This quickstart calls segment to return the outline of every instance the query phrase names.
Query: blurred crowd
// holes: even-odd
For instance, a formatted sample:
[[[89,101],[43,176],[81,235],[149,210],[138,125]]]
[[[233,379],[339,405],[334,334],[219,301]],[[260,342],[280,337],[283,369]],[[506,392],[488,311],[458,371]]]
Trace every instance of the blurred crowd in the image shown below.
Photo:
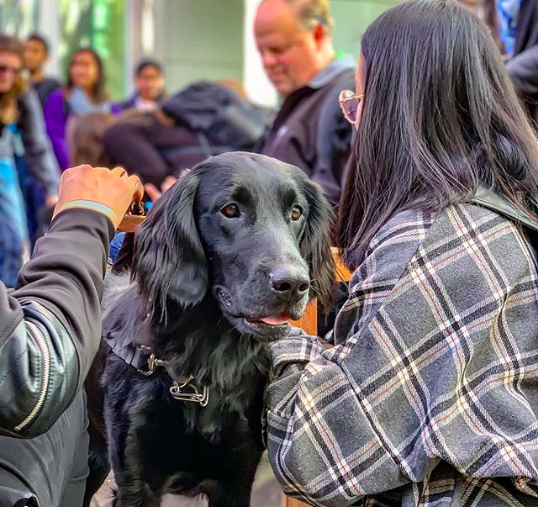
[[[347,57],[337,57],[332,38],[335,29],[328,0],[291,1],[281,0],[263,0],[257,12],[254,29],[256,43],[266,74],[281,98],[278,111],[252,104],[240,83],[230,79],[196,82],[179,91],[167,91],[165,70],[159,62],[150,58],[140,61],[133,70],[134,93],[120,102],[113,102],[108,93],[103,63],[99,53],[88,47],[76,49],[70,57],[66,75],[60,79],[47,75],[44,69],[52,49],[44,37],[35,34],[22,41],[8,35],[0,35],[0,277],[7,286],[15,286],[17,273],[36,239],[47,230],[56,200],[59,177],[65,168],[84,163],[112,168],[119,165],[140,176],[145,184],[147,201],[154,199],[187,169],[210,156],[232,150],[253,151],[272,156],[300,167],[323,187],[332,204],[336,207],[340,197],[350,151],[353,128],[340,112],[340,106],[353,107],[353,94],[341,96],[342,90],[354,89],[356,61]],[[487,23],[506,61],[509,72],[531,116],[538,123],[538,0],[461,0]]]

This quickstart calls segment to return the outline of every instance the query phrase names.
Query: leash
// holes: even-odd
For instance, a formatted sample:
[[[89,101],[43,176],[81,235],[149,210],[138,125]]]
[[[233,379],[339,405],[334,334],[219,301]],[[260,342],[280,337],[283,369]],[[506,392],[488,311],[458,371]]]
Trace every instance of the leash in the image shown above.
[[[203,408],[208,404],[209,398],[209,390],[207,386],[202,386],[198,387],[191,382],[196,381],[195,376],[189,375],[184,377],[178,376],[168,362],[158,358],[150,347],[139,344],[126,343],[121,345],[115,340],[111,340],[107,338],[106,341],[111,348],[113,353],[129,365],[134,367],[138,373],[148,377],[153,375],[159,367],[165,369],[172,381],[172,386],[168,389],[174,400],[199,403]]]

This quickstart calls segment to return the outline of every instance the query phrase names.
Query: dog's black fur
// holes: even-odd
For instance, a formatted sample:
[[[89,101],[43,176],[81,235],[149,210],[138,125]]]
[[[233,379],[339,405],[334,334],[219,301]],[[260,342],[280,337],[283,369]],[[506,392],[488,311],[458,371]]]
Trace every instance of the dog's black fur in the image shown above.
[[[92,427],[92,473],[88,485],[87,501],[107,474],[105,441],[99,431],[101,399],[97,387],[99,377],[104,391],[104,408],[110,457],[118,486],[115,507],[159,506],[162,494],[207,495],[210,507],[248,507],[256,469],[263,450],[262,427],[263,394],[268,372],[267,343],[284,335],[288,325],[267,325],[260,319],[285,315],[297,320],[312,296],[328,300],[334,278],[329,236],[331,210],[321,190],[300,169],[260,155],[232,153],[213,157],[195,168],[158,201],[135,237],[133,274],[136,283],[108,309],[103,325],[103,335],[110,343],[135,342],[151,347],[157,357],[168,360],[176,372],[195,375],[196,381],[209,387],[209,402],[205,408],[196,403],[174,400],[168,391],[173,381],[163,367],[147,378],[122,360],[104,343],[88,384]],[[238,217],[234,207],[224,209],[231,202],[239,208]]]

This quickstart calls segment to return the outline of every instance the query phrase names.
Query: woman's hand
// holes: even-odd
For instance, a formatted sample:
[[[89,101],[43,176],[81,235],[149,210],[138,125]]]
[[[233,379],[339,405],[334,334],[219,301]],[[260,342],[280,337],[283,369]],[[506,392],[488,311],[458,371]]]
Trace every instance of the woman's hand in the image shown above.
[[[111,220],[116,230],[132,201],[142,201],[144,190],[138,176],[129,176],[123,168],[118,167],[111,170],[100,167],[94,168],[89,165],[82,165],[66,170],[61,176],[58,200],[54,212],[54,216],[67,209],[78,208],[89,209],[103,214]]]

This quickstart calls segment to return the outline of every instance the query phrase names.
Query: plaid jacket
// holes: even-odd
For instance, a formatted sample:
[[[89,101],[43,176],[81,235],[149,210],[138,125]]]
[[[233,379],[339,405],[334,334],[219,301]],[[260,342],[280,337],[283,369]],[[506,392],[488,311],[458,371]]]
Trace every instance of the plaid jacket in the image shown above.
[[[317,340],[294,329],[286,339],[270,344],[272,367],[267,394],[267,445],[272,466],[286,493],[321,506],[469,506],[484,507],[538,505],[538,297],[535,255],[523,234],[507,219],[475,205],[461,205],[449,208],[436,217],[409,211],[398,214],[373,238],[366,259],[352,278],[349,298],[336,321],[336,348],[324,352]]]

